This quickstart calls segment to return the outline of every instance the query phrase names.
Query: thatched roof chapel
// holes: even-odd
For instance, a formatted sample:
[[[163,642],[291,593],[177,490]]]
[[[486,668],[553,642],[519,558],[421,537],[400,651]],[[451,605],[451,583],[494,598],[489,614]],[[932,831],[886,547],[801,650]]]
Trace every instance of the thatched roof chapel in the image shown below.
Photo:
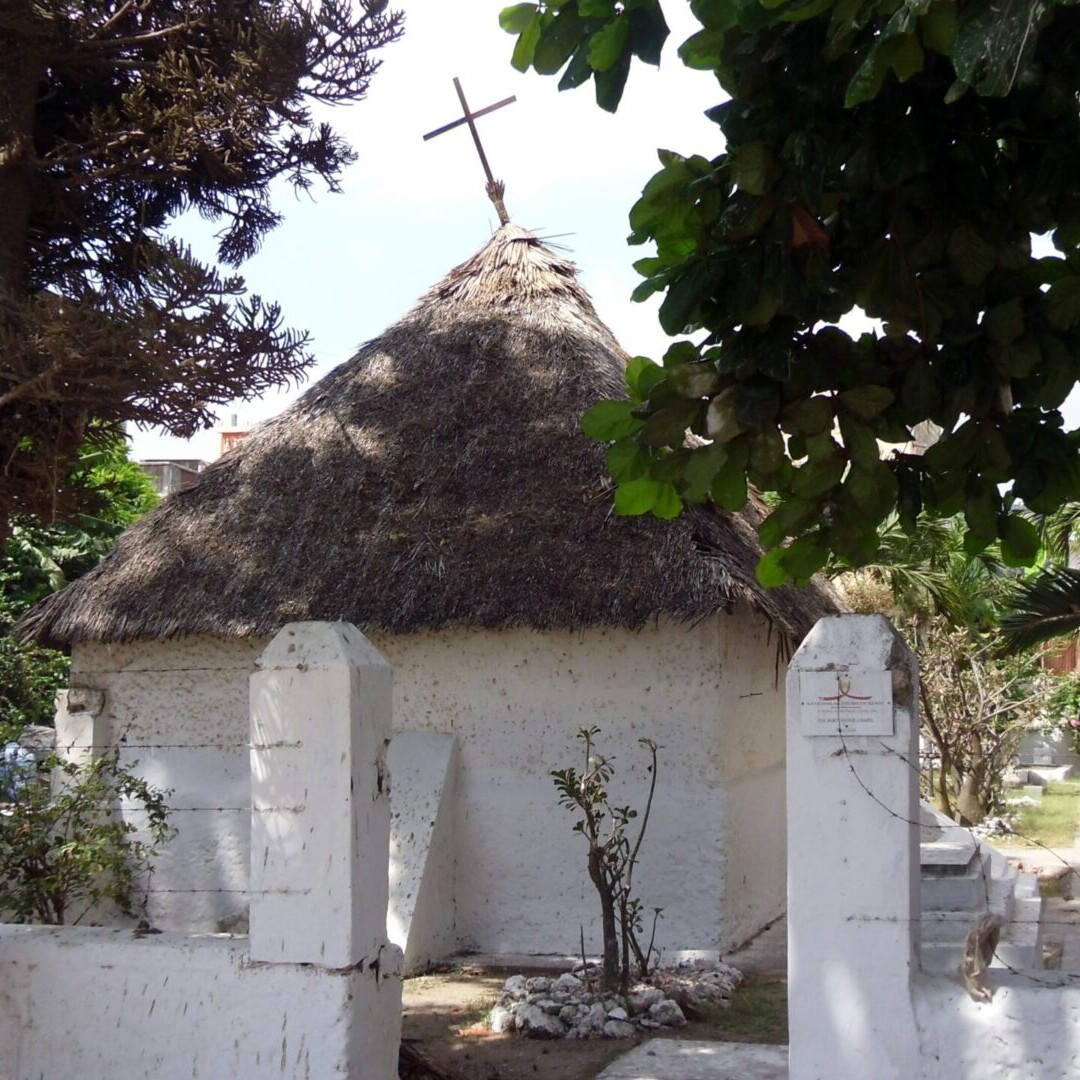
[[[520,227],[505,225],[475,254],[424,295],[413,310],[208,469],[198,487],[173,495],[128,531],[100,567],[39,605],[21,624],[21,634],[52,645],[168,638],[183,635],[271,635],[289,620],[348,619],[363,629],[396,633],[461,626],[496,628],[639,627],[661,615],[694,621],[744,601],[766,616],[788,642],[797,642],[831,602],[818,588],[763,590],[753,576],[760,549],[749,518],[694,506],[673,522],[614,516],[601,447],[579,433],[579,417],[597,399],[622,396],[626,355],[598,317],[571,264]]]

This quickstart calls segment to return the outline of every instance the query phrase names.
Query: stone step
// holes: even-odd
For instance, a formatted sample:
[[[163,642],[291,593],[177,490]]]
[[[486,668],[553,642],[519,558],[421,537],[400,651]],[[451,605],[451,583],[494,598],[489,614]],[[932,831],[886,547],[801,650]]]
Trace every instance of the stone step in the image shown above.
[[[1004,925],[993,966],[1014,968],[1018,970],[1040,970],[1043,966],[1043,899],[1037,894],[1018,896],[1014,902],[1014,916]],[[978,918],[979,912],[931,912],[924,914],[921,923],[923,970],[934,972],[955,971],[962,957],[964,939]]]
[[[956,826],[938,825],[931,827],[924,825],[922,832],[923,838],[920,844],[920,864],[924,872],[935,871],[940,873],[963,872],[978,855],[978,843],[968,829]]]
[[[961,874],[941,874],[924,871],[922,875],[922,906],[924,911],[993,911],[1009,921],[1013,916],[1013,898],[1022,877],[1010,863],[995,860],[984,847],[984,854]],[[1031,888],[1038,889],[1032,878]]]
[[[979,873],[970,873],[962,876],[941,877],[924,875],[922,879],[921,902],[923,912],[961,911],[972,913],[987,910],[991,883]]]
[[[1042,948],[1029,943],[1017,943],[1001,941],[996,952],[991,967],[1004,970],[1033,971],[1042,969]],[[921,952],[921,969],[930,974],[952,974],[958,971],[963,957],[963,943],[928,942],[923,944]]]

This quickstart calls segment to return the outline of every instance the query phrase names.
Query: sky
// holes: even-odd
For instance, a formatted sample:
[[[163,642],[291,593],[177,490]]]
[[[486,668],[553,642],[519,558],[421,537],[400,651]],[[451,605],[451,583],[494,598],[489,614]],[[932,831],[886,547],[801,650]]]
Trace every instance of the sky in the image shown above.
[[[631,264],[651,251],[626,245],[628,211],[658,166],[657,148],[714,156],[724,148],[718,128],[702,114],[723,98],[712,74],[686,70],[676,56],[677,45],[699,27],[683,2],[664,5],[672,30],[659,70],[635,63],[619,111],[612,116],[595,105],[592,84],[560,94],[556,78],[517,73],[509,64],[514,38],[498,26],[499,0],[401,0],[407,23],[402,40],[380,52],[382,63],[363,102],[326,110],[326,119],[353,144],[359,159],[343,174],[341,194],[318,189],[298,196],[282,185],[274,204],[285,219],[241,270],[251,291],[281,304],[287,325],[310,331],[315,362],[308,375],[309,382],[327,373],[407,312],[420,295],[482,246],[499,223],[486,194],[483,170],[465,125],[425,143],[422,135],[462,115],[452,80],[457,75],[473,111],[513,94],[518,101],[476,121],[493,174],[506,183],[505,201],[512,221],[549,238],[574,260],[600,314],[629,353],[661,357],[668,341],[656,320],[659,299],[632,305],[628,297],[640,279]],[[155,431],[131,431],[134,458],[215,458],[219,441],[215,430],[201,433],[188,443]],[[242,428],[277,414],[305,388],[292,387],[254,402],[238,403],[219,412],[225,427],[235,413]],[[189,216],[174,229],[205,259],[212,254],[214,226]]]

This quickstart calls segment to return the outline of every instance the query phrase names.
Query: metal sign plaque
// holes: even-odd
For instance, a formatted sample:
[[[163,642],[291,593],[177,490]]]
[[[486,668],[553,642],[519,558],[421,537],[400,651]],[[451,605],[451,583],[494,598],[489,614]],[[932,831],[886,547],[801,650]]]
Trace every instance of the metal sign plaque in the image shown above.
[[[804,671],[800,673],[800,722],[802,733],[809,736],[894,735],[892,671],[850,669],[843,671]]]

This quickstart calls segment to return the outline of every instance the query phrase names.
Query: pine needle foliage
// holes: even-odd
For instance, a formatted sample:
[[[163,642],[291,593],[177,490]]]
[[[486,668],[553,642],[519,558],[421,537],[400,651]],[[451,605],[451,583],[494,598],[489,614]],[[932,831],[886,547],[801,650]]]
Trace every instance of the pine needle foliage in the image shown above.
[[[125,421],[159,425],[181,437],[212,423],[212,405],[252,396],[297,376],[310,361],[307,333],[285,327],[279,305],[247,293],[242,278],[232,272],[280,220],[269,198],[276,181],[304,191],[320,180],[333,190],[354,152],[329,125],[313,118],[312,104],[360,100],[378,66],[377,52],[401,36],[403,17],[379,3],[354,7],[345,0],[10,0],[0,6],[0,406],[0,542],[14,514],[32,514],[49,521],[77,501],[65,480],[81,442],[96,431],[103,438]],[[225,270],[201,264],[168,227],[177,216],[192,210],[220,224],[218,257]]]

